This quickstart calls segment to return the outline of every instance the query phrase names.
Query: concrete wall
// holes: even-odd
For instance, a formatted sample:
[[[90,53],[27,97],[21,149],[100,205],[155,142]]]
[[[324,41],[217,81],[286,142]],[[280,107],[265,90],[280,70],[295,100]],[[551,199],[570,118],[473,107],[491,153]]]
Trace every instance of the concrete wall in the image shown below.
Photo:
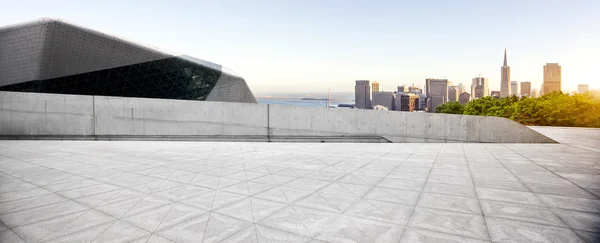
[[[190,138],[199,137],[207,140],[244,140],[239,138],[249,138],[253,141],[303,141],[317,141],[321,138],[357,138],[368,138],[374,141],[381,137],[392,142],[491,142],[514,143],[545,143],[554,141],[530,129],[515,122],[504,118],[404,112],[306,107],[219,102],[152,99],[112,97],[5,92],[0,92],[0,136],[42,136],[47,135],[62,136],[115,137],[174,137]]]

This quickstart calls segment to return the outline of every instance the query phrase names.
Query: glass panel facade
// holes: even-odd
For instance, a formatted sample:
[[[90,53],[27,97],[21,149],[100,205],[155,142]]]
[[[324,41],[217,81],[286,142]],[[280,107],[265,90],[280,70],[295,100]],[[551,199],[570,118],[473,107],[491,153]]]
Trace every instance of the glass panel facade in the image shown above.
[[[152,98],[195,100],[205,100],[221,75],[221,71],[206,67],[186,59],[176,57],[97,71],[43,80],[37,80],[4,86],[0,87],[0,91],[12,91],[71,94]]]

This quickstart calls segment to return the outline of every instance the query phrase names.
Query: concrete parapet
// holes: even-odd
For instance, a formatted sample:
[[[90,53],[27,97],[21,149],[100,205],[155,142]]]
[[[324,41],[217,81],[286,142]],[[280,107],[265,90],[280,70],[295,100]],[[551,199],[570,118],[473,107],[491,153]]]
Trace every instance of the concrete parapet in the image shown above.
[[[222,102],[153,99],[73,95],[8,92],[0,92],[0,136],[7,138],[18,136],[32,139],[80,137],[84,139],[115,140],[185,140],[210,141],[332,142],[445,142],[524,143],[555,143],[555,141],[535,131],[508,119],[492,117],[406,112],[326,108]]]

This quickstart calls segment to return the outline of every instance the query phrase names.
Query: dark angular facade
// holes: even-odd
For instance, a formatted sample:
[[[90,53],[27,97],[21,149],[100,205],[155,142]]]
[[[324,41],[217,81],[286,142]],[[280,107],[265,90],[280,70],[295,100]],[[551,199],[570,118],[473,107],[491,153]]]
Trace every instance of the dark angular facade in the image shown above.
[[[54,19],[45,19],[38,21],[0,28],[0,91],[12,91],[130,97],[196,100],[256,103],[254,96],[243,79],[222,66],[188,56],[169,53],[121,39]]]

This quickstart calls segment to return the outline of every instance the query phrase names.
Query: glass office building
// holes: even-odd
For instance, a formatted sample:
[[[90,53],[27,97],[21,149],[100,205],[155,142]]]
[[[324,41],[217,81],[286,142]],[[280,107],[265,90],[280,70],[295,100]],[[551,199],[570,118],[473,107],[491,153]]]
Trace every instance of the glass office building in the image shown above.
[[[71,94],[131,97],[238,102],[256,103],[256,99],[243,78],[223,66],[188,56],[164,51],[85,28],[56,19],[43,19],[41,20],[0,28],[0,91],[12,91]]]

